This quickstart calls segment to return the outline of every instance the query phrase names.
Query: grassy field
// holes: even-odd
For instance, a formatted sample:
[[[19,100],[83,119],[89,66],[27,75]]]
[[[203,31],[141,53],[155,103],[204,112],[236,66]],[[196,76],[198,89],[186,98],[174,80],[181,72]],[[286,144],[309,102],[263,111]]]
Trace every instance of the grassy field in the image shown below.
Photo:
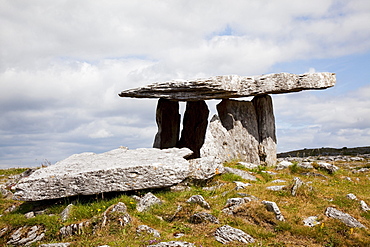
[[[42,241],[32,246],[37,246],[41,243],[64,242],[70,242],[74,246],[97,246],[105,244],[111,246],[145,246],[162,241],[185,241],[193,243],[197,246],[225,246],[215,240],[213,234],[218,227],[226,224],[244,231],[253,237],[257,241],[249,246],[370,246],[370,211],[365,212],[361,210],[359,200],[363,200],[370,205],[370,182],[369,173],[357,173],[352,171],[364,167],[370,167],[368,160],[360,162],[348,162],[334,163],[341,169],[332,175],[320,170],[310,170],[325,176],[307,176],[301,174],[308,171],[300,168],[296,164],[287,169],[276,171],[272,168],[261,167],[250,171],[259,179],[255,181],[247,181],[233,174],[221,174],[202,184],[190,184],[190,191],[173,192],[169,189],[151,190],[164,203],[154,207],[148,212],[139,213],[136,209],[136,201],[130,196],[135,195],[141,196],[149,191],[136,191],[129,193],[113,193],[95,196],[74,197],[57,200],[38,202],[20,202],[9,199],[0,199],[0,229],[7,227],[7,234],[0,238],[0,246],[7,246],[9,233],[24,225],[41,225],[46,231],[46,235]],[[124,202],[133,221],[127,226],[123,227],[117,222],[112,222],[104,228],[93,228],[94,222],[100,222],[104,211],[110,206],[119,202]],[[368,228],[350,228],[338,220],[326,217],[324,213],[328,206],[334,207],[354,217]],[[238,193],[243,193],[255,196],[258,200],[247,203],[235,210],[234,216],[227,215],[221,212],[228,198],[241,197]],[[82,222],[86,220],[92,222],[91,227],[86,228],[83,233],[70,237],[62,237],[59,232],[60,228],[69,224]],[[198,212],[207,212],[219,218],[220,224],[207,223],[193,224],[189,222],[190,216]],[[261,200],[275,201],[287,221],[281,222],[276,220],[273,212],[268,212]],[[211,206],[209,211],[197,205],[185,203],[187,199],[193,195],[202,195]],[[136,234],[136,227],[143,224],[147,225],[159,231],[162,237],[156,238],[149,234]],[[292,196],[289,189],[295,176],[306,182],[298,191],[297,196]],[[267,186],[282,185],[271,182],[276,179],[286,180],[287,189],[280,191],[271,191],[266,189]],[[74,204],[72,214],[66,222],[62,222],[59,215],[70,202]],[[320,223],[314,227],[303,226],[303,220],[309,216],[317,216]],[[22,173],[23,169],[0,170],[0,178],[4,182],[8,175]],[[234,181],[241,181],[253,184],[244,189],[236,190]],[[33,218],[28,219],[23,215],[27,212],[45,210],[45,213],[37,215]],[[228,166],[247,170],[235,162],[224,164]],[[17,205],[17,209],[10,213],[3,212],[12,205]],[[357,196],[358,200],[352,200],[345,197],[350,192]],[[177,210],[178,206],[184,207],[173,219],[169,220]],[[246,246],[236,241],[226,246]],[[179,232],[185,235],[177,239],[173,236]],[[215,190],[205,190],[204,187],[216,186]],[[276,175],[268,175],[267,170],[276,172]]]

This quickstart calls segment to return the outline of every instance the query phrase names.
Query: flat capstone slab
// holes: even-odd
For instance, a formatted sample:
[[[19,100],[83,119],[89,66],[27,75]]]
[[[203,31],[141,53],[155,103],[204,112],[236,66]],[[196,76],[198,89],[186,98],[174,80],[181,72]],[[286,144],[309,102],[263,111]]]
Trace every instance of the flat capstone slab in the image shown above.
[[[302,74],[280,73],[255,76],[224,75],[220,76],[216,76],[204,79],[186,80],[175,80],[150,84],[146,86],[122,91],[119,96],[123,97],[144,98],[160,98],[179,101],[193,101],[215,99],[224,99],[253,96],[271,94],[277,94],[302,91],[305,90],[325,89],[334,86],[336,82],[336,77],[334,73],[326,72],[320,73],[310,73]]]
[[[189,176],[189,163],[184,157],[190,156],[193,152],[187,148],[176,148],[164,149],[144,148],[133,150],[129,150],[126,148],[120,148],[102,154],[88,153],[75,154],[66,159],[44,168],[37,170],[29,176],[22,179],[14,186],[15,190],[14,199],[25,201],[35,201],[60,198],[79,195],[91,195],[105,192],[120,191],[126,191],[142,189],[167,187],[179,183]]]

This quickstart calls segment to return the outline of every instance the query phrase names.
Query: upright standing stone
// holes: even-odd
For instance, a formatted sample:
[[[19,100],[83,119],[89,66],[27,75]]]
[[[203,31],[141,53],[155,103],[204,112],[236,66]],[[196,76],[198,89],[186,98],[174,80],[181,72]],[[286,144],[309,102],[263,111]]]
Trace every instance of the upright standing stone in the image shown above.
[[[178,148],[186,147],[190,149],[194,152],[190,158],[200,158],[200,150],[204,142],[208,123],[208,119],[209,111],[206,103],[202,100],[203,101],[191,101],[187,102],[183,123],[183,128],[180,139],[177,146]]]
[[[276,150],[276,141],[275,120],[273,112],[273,107],[272,100],[271,96],[267,95],[261,96],[255,96],[252,101],[254,105],[256,112],[258,124],[259,140],[260,141],[259,148],[259,155],[261,163],[263,163],[269,166],[275,166],[277,161]]]
[[[158,102],[156,113],[156,120],[158,128],[158,132],[157,132],[153,146],[154,148],[158,148],[162,149],[175,147],[177,143],[179,138],[180,124],[181,118],[179,112],[179,105],[178,101],[171,101],[166,99],[160,98]]]
[[[230,160],[234,158],[239,159],[243,159],[244,161],[256,164],[260,164],[258,149],[259,141],[259,137],[257,117],[253,103],[249,101],[241,101],[224,99],[217,106],[219,117],[222,124],[226,129],[228,133],[232,138],[228,138],[229,143],[225,142],[220,146],[232,146],[231,152],[226,159]]]

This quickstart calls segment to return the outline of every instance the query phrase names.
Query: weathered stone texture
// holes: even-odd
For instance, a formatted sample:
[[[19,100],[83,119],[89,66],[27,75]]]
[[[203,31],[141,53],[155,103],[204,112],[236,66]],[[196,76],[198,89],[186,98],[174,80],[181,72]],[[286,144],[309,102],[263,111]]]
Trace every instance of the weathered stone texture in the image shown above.
[[[156,120],[158,128],[158,131],[155,137],[153,147],[162,149],[175,147],[177,143],[179,138],[180,126],[181,117],[179,113],[179,102],[175,101],[172,101],[161,98],[158,102],[157,106],[156,115]]]
[[[334,73],[323,72],[325,73],[312,73],[299,75],[286,73],[271,74],[259,76],[244,76],[232,75],[216,76],[204,79],[188,80],[176,80],[160,83],[154,83],[143,87],[122,91],[118,96],[125,97],[148,98],[163,98],[182,101],[191,101],[213,99],[224,99],[259,95],[270,94],[275,94],[301,91],[311,89],[323,89],[334,86],[336,81]]]
[[[271,166],[275,165],[277,161],[277,157],[276,152],[277,149],[276,144],[277,143],[275,125],[275,120],[273,112],[273,105],[271,96],[267,95],[259,96],[254,97],[252,101],[254,105],[256,112],[258,125],[259,141],[259,154],[261,163]]]
[[[77,195],[89,195],[115,191],[126,191],[150,188],[158,188],[170,186],[180,182],[189,176],[189,163],[184,157],[189,156],[193,152],[186,148],[180,149],[176,148],[166,149],[144,149],[128,150],[124,148],[120,148],[102,154],[88,153],[77,154],[55,164],[38,170],[19,181],[15,188],[16,191],[14,195],[16,199],[26,201],[35,201],[49,199],[60,198]]]
[[[193,151],[193,155],[188,158],[200,158],[200,150],[204,142],[208,121],[209,110],[205,101],[191,101],[187,103],[183,121],[183,129],[181,133],[181,137],[177,145],[177,147],[181,148],[186,147]]]

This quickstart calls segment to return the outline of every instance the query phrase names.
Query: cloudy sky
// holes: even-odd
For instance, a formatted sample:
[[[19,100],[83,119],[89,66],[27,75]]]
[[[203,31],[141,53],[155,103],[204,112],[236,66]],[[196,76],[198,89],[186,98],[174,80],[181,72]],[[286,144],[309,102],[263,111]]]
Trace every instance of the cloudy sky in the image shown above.
[[[120,91],[154,82],[175,79],[190,79],[228,74],[251,75],[283,72],[298,73],[331,71],[337,74],[337,85],[331,89],[278,95],[273,95],[279,151],[316,147],[370,146],[370,0],[316,0],[304,1],[282,0],[221,1],[209,0],[86,1],[58,0],[50,1],[0,0],[0,168],[23,166],[37,166],[46,162],[54,163],[75,153],[88,152],[103,152],[122,146],[132,148],[151,147],[156,130],[155,116],[156,100],[121,98],[117,95]],[[212,112],[217,101],[210,101],[209,106]]]

